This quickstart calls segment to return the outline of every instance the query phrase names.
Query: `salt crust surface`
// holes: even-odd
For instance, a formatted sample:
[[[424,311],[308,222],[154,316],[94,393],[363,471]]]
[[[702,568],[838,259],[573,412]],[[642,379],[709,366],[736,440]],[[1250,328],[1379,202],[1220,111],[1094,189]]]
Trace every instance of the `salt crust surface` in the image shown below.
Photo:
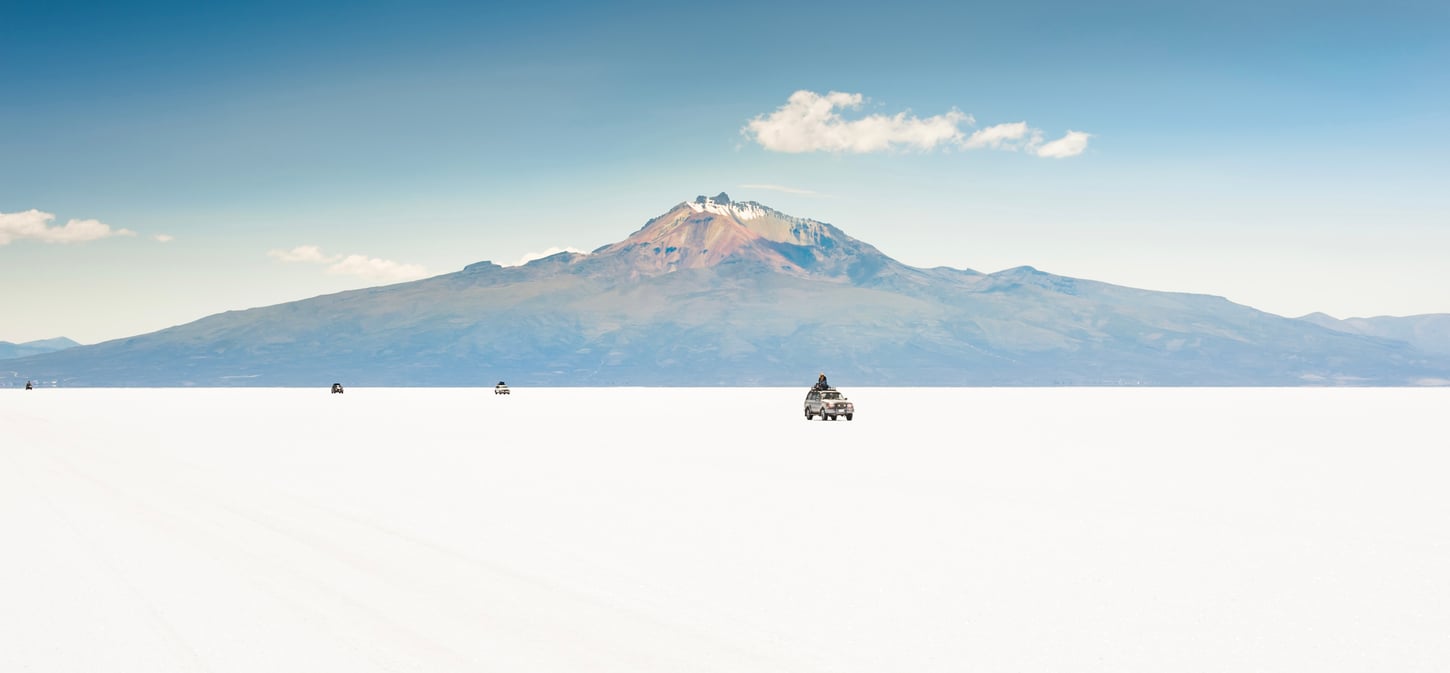
[[[859,407],[855,421],[804,421],[800,409],[804,389],[527,389],[363,389],[329,396],[325,383],[314,389],[0,390],[0,578],[0,671],[964,671],[1441,671],[1450,669],[1450,490],[1445,425],[1450,389],[843,389]]]

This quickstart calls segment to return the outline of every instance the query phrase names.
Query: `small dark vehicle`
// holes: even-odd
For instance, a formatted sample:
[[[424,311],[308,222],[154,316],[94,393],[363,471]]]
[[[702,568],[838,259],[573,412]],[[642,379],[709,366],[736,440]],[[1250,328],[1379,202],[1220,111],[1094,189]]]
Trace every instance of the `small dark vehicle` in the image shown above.
[[[339,383],[333,383],[331,389],[331,393],[338,394],[344,393],[343,386]]]
[[[814,416],[819,415],[822,420],[834,420],[842,416],[849,421],[853,419],[854,413],[854,404],[838,391],[830,386],[823,389],[812,388],[807,394],[804,404],[804,415],[807,420],[811,420]]]
[[[507,385],[501,380],[496,386],[494,391],[496,395],[507,395],[511,393]]]

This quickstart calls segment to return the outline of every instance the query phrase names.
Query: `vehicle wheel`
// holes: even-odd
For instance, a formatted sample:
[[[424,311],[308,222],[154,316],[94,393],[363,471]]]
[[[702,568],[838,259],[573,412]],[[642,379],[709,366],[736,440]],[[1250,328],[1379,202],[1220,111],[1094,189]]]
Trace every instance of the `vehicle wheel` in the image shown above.
[[[808,409],[804,411],[805,418],[807,421],[812,420],[813,415]]]
[[[853,417],[853,414],[846,414],[845,417],[847,421],[851,421]]]
[[[827,416],[825,412],[823,410],[819,415],[821,420],[823,421],[827,420]]]

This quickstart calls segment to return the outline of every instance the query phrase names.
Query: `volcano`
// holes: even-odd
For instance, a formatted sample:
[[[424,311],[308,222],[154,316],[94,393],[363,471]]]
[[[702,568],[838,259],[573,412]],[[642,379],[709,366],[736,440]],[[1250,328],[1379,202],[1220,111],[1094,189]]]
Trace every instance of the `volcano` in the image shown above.
[[[321,296],[267,307],[222,313],[153,333],[7,361],[0,383],[13,386],[33,379],[69,386],[325,386],[336,380],[355,386],[479,386],[506,379],[514,386],[697,386],[808,385],[824,370],[838,386],[1080,385],[1439,385],[1450,383],[1450,358],[1399,339],[1336,329],[1312,321],[1276,316],[1214,296],[1128,288],[1021,267],[988,274],[964,269],[911,267],[825,222],[788,215],[756,202],[735,202],[724,193],[680,202],[621,240],[585,254],[565,252],[510,268],[486,261],[429,279]]]

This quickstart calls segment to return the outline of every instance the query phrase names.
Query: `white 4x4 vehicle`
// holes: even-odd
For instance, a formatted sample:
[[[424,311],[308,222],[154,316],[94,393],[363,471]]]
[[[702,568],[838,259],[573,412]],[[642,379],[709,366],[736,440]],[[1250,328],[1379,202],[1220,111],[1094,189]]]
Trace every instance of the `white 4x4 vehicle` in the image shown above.
[[[854,413],[854,404],[838,391],[833,388],[827,388],[823,390],[812,389],[806,397],[804,404],[804,412],[806,420],[811,420],[815,415],[819,415],[822,420],[836,420],[837,417],[842,416],[848,421],[852,420]]]

